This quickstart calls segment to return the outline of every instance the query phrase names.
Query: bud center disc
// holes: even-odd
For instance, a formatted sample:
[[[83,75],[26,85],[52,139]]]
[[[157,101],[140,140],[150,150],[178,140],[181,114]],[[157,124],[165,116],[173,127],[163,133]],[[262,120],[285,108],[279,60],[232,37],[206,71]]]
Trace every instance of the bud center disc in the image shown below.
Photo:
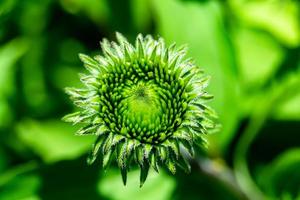
[[[156,85],[152,83],[139,82],[137,85],[133,85],[125,87],[123,91],[123,96],[124,98],[121,103],[127,108],[123,113],[123,117],[125,120],[127,127],[130,127],[130,130],[134,136],[140,139],[145,140],[149,139],[157,130],[160,126],[161,116],[162,111],[156,91],[158,89]]]

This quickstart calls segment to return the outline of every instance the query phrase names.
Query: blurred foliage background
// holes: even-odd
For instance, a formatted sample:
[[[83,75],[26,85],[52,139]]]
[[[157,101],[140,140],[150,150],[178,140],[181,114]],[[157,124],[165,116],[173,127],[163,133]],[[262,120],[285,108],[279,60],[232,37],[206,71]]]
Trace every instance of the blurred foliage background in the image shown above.
[[[223,1],[193,0],[0,0],[0,200],[28,200],[47,199],[51,200],[138,199],[160,200],[171,199],[223,199],[281,199],[285,200],[300,199],[300,3],[296,0],[229,0]],[[188,44],[189,54],[212,78],[209,90],[215,97],[211,104],[218,112],[222,126],[221,132],[209,135],[210,144],[208,150],[201,152],[193,162],[192,173],[187,175],[179,171],[175,177],[162,170],[159,174],[151,173],[143,188],[139,188],[138,170],[130,172],[127,186],[123,187],[117,167],[103,172],[98,164],[88,166],[85,161],[94,139],[92,136],[80,137],[74,135],[76,128],[61,121],[61,117],[75,109],[63,91],[66,86],[80,86],[78,75],[84,69],[78,58],[78,52],[94,55],[100,53],[99,42],[104,37],[113,40],[115,31],[121,32],[132,41],[138,33],[151,34],[164,37],[168,43]]]

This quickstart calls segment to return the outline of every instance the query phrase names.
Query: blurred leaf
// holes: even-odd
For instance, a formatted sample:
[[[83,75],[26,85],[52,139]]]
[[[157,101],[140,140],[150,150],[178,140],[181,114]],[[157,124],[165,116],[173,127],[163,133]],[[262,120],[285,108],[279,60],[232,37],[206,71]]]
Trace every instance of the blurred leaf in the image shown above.
[[[6,14],[10,12],[15,5],[16,4],[16,0],[2,0],[0,3],[0,24],[1,22],[1,18]]]
[[[170,0],[161,1],[155,0],[154,6],[159,33],[170,42],[176,41],[179,44],[187,44],[189,48],[189,55],[193,57],[199,65],[208,74],[212,77],[209,90],[215,97],[211,103],[219,115],[222,126],[221,133],[214,134],[211,138],[213,140],[212,145],[216,144],[218,146],[212,147],[210,149],[218,148],[225,152],[227,146],[232,138],[235,131],[238,120],[237,90],[238,86],[236,75],[236,68],[230,46],[225,35],[221,8],[219,3],[215,1],[208,2],[199,4],[195,2],[182,2]]]
[[[287,120],[300,120],[300,92],[295,93],[295,94],[292,98],[288,99],[280,104],[276,110],[274,115],[276,119]]]
[[[15,177],[5,185],[2,187],[0,187],[0,199],[3,200],[38,200],[40,199],[37,194],[37,192],[41,184],[40,179],[36,174],[27,174],[25,175],[20,175]]]
[[[24,144],[42,158],[46,162],[55,162],[60,160],[71,159],[77,158],[87,151],[91,147],[94,137],[92,136],[79,137],[74,135],[76,128],[68,125],[58,120],[50,120],[41,122],[32,120],[22,120],[17,126],[17,135]]]
[[[22,20],[18,20],[17,22],[21,31],[23,35],[33,36],[37,36],[39,34],[43,31],[44,31],[48,22],[48,17],[50,13],[51,12],[46,12],[48,11],[51,0],[36,1],[34,0],[29,0],[25,1],[19,2],[19,5],[22,5],[18,11],[18,17]],[[36,22],[33,26],[32,22]]]
[[[0,127],[7,125],[12,119],[13,115],[12,111],[8,102],[8,98],[14,93],[15,89],[15,83],[14,85],[15,78],[15,74],[16,68],[15,70],[16,65],[15,64],[18,60],[26,51],[28,46],[27,40],[23,38],[17,38],[8,42],[0,47],[0,72],[1,70],[0,77]]]
[[[6,155],[4,150],[0,147],[0,175],[5,168],[6,168],[7,164],[7,155]]]
[[[162,172],[159,174],[150,170],[148,175],[147,182],[142,186],[144,187],[139,188],[139,181],[140,175],[139,170],[133,170],[128,173],[128,178],[126,187],[123,185],[121,177],[119,171],[115,169],[113,169],[103,174],[102,178],[99,183],[98,188],[101,194],[110,198],[110,199],[121,200],[129,200],[133,199],[146,200],[163,200],[170,199],[172,193],[174,189],[175,185],[174,179],[172,177],[168,176]],[[118,192],[112,192],[113,187],[113,190]]]
[[[22,60],[22,86],[25,94],[24,96],[27,104],[30,109],[31,115],[39,114],[40,115],[50,109],[52,103],[49,99],[48,94],[46,89],[45,76],[43,72],[43,66],[42,61],[44,54],[45,42],[45,38],[34,36],[36,37],[31,38],[30,43],[30,48],[28,52],[27,52]]]
[[[133,21],[136,29],[140,32],[146,31],[149,26],[151,22],[151,11],[150,9],[151,1],[147,0],[131,0],[131,8],[133,17]]]
[[[25,52],[27,50],[28,44],[26,39],[24,38],[17,38],[8,42],[4,45],[0,47],[0,72],[1,70],[0,77],[0,96],[8,95],[12,93],[14,91],[13,86],[14,88],[14,82],[15,64],[18,60]]]
[[[109,10],[108,11],[107,1],[103,0],[60,0],[60,2],[63,8],[67,11],[71,13],[75,13],[78,14],[81,12],[85,13],[92,21],[98,24],[104,23],[107,21]]]
[[[241,21],[248,25],[262,29],[268,31],[276,37],[283,43],[288,46],[294,47],[300,45],[300,30],[299,17],[300,13],[299,8],[297,1],[289,0],[284,1],[278,0],[256,1],[230,0],[230,3],[233,11],[238,17]]]
[[[78,74],[83,72],[83,66],[81,70],[70,65],[58,65],[58,67],[54,69],[53,73],[52,77],[53,76],[52,80],[55,87],[59,89],[62,92],[64,92],[64,88],[69,87],[82,87],[82,83],[80,81]]]
[[[239,28],[233,31],[233,40],[236,50],[237,59],[242,81],[244,85],[245,89],[253,88],[259,88],[271,78],[274,74],[278,68],[281,61],[282,61],[284,54],[283,49],[268,35],[264,33],[245,28]]]
[[[300,120],[300,87],[298,86],[299,87],[295,87],[294,90],[289,93],[281,102],[274,110],[273,114],[276,119],[287,120]],[[290,75],[290,79],[296,79],[300,80],[300,62],[299,60],[298,68],[298,72],[295,72],[291,77]]]
[[[269,164],[263,167],[260,172],[257,173],[258,179],[259,184],[263,187],[268,194],[274,197],[282,197],[288,194],[292,198],[290,199],[295,199],[299,195],[300,197],[300,170],[299,172],[300,166],[300,148],[292,149],[285,152],[280,155]]]

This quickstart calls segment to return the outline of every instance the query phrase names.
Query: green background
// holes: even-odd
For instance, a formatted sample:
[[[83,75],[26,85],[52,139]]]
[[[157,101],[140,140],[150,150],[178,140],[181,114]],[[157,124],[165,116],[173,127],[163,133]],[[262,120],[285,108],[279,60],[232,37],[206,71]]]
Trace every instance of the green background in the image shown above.
[[[285,200],[300,199],[300,2],[295,0],[266,0],[262,1],[232,0],[223,1],[185,0],[0,0],[0,200],[28,200],[47,199],[51,200],[138,199],[158,200],[177,199],[217,199],[281,199]],[[138,33],[164,37],[167,43],[187,44],[189,48],[188,55],[195,58],[197,64],[212,77],[209,90],[216,97],[209,104],[217,111],[222,128],[219,132],[209,135],[209,148],[198,155],[192,163],[192,174],[185,174],[180,171],[174,176],[163,170],[158,174],[151,171],[148,179],[143,187],[139,189],[139,172],[135,170],[130,171],[127,187],[123,186],[118,168],[114,166],[106,172],[102,171],[97,163],[91,166],[86,165],[86,156],[95,138],[91,136],[80,137],[73,134],[77,128],[61,121],[62,117],[75,109],[63,89],[68,86],[80,86],[78,74],[86,71],[78,58],[78,53],[93,55],[101,53],[99,43],[104,37],[115,41],[115,31],[121,32],[132,42]]]

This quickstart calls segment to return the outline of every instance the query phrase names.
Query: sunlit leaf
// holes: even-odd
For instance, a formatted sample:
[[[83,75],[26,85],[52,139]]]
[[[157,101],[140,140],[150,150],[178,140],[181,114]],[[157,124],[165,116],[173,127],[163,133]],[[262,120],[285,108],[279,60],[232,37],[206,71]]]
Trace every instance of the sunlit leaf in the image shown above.
[[[41,122],[32,120],[24,120],[17,125],[17,135],[24,144],[30,149],[38,155],[46,162],[53,162],[61,160],[69,159],[73,159],[78,157],[88,151],[91,147],[92,142],[95,138],[92,136],[87,136],[83,137],[74,135],[74,129],[66,124],[57,120],[53,120],[45,121]]]

